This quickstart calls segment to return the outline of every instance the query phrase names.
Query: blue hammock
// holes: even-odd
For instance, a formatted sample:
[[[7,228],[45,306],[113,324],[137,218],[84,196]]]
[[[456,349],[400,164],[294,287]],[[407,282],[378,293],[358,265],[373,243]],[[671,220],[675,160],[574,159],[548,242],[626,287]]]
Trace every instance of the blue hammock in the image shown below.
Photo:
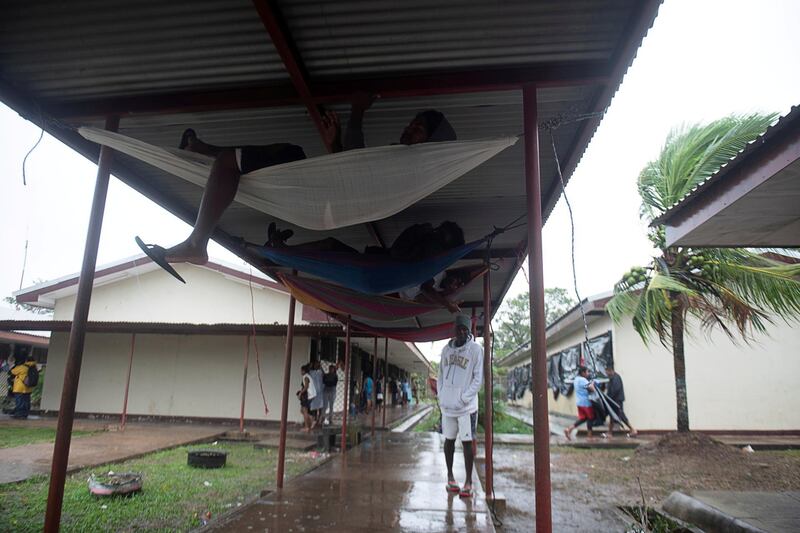
[[[386,294],[421,285],[441,272],[466,255],[486,242],[491,236],[482,238],[422,260],[398,260],[387,255],[375,254],[357,254],[335,251],[308,251],[264,246],[252,248],[255,252],[277,264],[295,269],[339,284],[343,286],[363,293],[374,294]]]

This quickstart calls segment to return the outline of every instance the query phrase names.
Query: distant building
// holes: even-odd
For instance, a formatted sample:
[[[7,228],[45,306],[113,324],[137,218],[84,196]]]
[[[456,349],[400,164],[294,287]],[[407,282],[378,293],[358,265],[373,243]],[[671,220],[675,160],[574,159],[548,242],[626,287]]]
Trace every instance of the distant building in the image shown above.
[[[687,318],[687,332],[695,332],[685,338],[686,371],[690,424],[693,430],[718,431],[800,431],[800,404],[797,399],[797,377],[800,373],[800,327],[777,318],[764,335],[757,335],[748,343],[741,340],[733,341],[717,328],[708,334]],[[596,368],[601,373],[605,362],[612,363],[625,382],[625,412],[638,430],[674,430],[676,426],[676,403],[672,352],[655,339],[646,345],[633,328],[629,319],[615,325],[604,308],[610,299],[608,294],[590,298],[584,302],[593,354],[597,356]],[[563,315],[547,328],[547,345],[549,380],[548,398],[551,414],[576,416],[575,397],[571,387],[576,365],[581,362],[593,366],[584,342],[584,328],[579,307],[575,307]],[[498,361],[497,365],[509,369],[507,385],[511,403],[531,408],[530,371],[531,352],[529,342]]]
[[[188,283],[182,284],[147,259],[135,258],[99,268],[95,278],[76,406],[77,413],[114,414],[121,413],[129,364],[132,360],[127,414],[158,417],[238,419],[240,411],[246,354],[248,358],[245,419],[279,420],[283,383],[283,367],[289,295],[283,287],[257,273],[250,274],[236,267],[210,262],[202,266],[183,264],[175,266]],[[52,331],[41,409],[53,411],[59,410],[69,333],[76,300],[78,277],[74,275],[21,290],[16,295],[17,301],[54,309],[53,320],[32,324],[21,321],[0,321],[0,330],[47,329]],[[293,344],[289,420],[300,420],[299,406],[293,393],[300,387],[300,366],[317,357],[332,363],[344,355],[341,323],[329,321],[324,313],[297,302],[295,314],[295,336]],[[408,372],[427,372],[428,363],[414,345],[390,340],[389,347],[390,376]],[[373,339],[355,338],[352,365],[354,378],[359,375],[358,369],[371,366]],[[254,320],[259,360],[251,337]],[[383,361],[383,342],[379,342],[379,358]],[[266,415],[260,385],[270,412]]]

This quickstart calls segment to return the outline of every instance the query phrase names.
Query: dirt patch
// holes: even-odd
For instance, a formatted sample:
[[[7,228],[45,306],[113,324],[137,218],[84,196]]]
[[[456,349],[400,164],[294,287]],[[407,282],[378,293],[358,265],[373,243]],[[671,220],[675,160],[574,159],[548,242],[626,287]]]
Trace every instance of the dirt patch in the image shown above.
[[[646,443],[637,448],[635,454],[636,458],[643,458],[658,459],[677,455],[683,457],[701,457],[705,460],[729,462],[740,457],[744,452],[734,447],[722,443],[702,433],[688,432],[684,433],[670,433],[663,436],[654,441]]]
[[[633,451],[629,450],[588,450],[562,449],[551,459],[555,468],[562,468],[566,471],[586,473],[592,482],[611,486],[621,504],[640,502],[639,482],[648,500],[654,502],[660,501],[676,489],[684,492],[695,490],[772,490],[783,491],[800,489],[800,455],[792,452],[769,451],[749,453],[702,436],[692,436],[669,437],[658,445]]]
[[[641,505],[642,491],[649,506],[659,505],[672,491],[711,490],[774,490],[779,491],[800,490],[800,454],[796,451],[770,451],[747,453],[704,436],[670,436],[651,448],[639,450],[601,449],[578,449],[561,446],[551,448],[551,470],[554,531],[624,531],[624,526],[614,510],[621,505]],[[533,447],[513,446],[495,446],[495,490],[506,495],[508,509],[501,532],[530,531],[533,520]]]

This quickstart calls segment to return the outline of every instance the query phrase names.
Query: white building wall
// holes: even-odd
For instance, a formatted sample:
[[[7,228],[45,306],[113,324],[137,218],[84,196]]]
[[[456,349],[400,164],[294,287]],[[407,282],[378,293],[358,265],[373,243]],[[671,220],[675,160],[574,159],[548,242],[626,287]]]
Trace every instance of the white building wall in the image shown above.
[[[174,335],[153,335],[137,334],[136,338],[128,404],[128,415],[148,415],[192,417],[238,418],[240,413],[244,357],[246,344],[244,336]],[[86,339],[75,411],[82,412],[120,414],[123,406],[125,382],[131,345],[131,334],[88,333]],[[245,418],[279,420],[283,382],[282,374],[285,337],[257,337],[262,379],[269,412],[266,416],[260,390],[254,348],[251,343],[246,396]],[[53,333],[43,388],[42,409],[58,411],[62,391],[68,333]],[[309,361],[310,341],[304,337],[294,337],[289,420],[301,421],[299,403],[293,395],[300,383],[300,366]]]
[[[180,323],[248,323],[252,322],[250,289],[247,281],[225,275],[217,271],[189,264],[175,264],[175,268],[186,280],[186,284],[181,283],[160,269],[142,274],[119,274],[128,277],[94,287],[89,312],[89,321],[136,321]],[[285,324],[287,320],[289,295],[280,291],[253,284],[253,290],[256,322],[270,324],[274,323]],[[57,299],[54,311],[54,320],[72,320],[76,296],[71,295]],[[295,323],[302,323],[302,304],[296,306]]]
[[[694,334],[685,338],[685,350],[690,428],[700,430],[753,431],[800,430],[800,397],[797,393],[797,381],[800,369],[800,325],[777,320],[767,334],[756,336],[749,344],[742,341],[733,342],[722,332],[716,329],[709,334],[703,333],[693,320],[686,329]],[[663,347],[655,338],[646,345],[634,330],[629,319],[617,325],[605,316],[590,324],[590,338],[611,330],[615,367],[624,380],[626,397],[625,412],[638,430],[673,430],[676,426],[674,371],[671,350]],[[553,413],[575,416],[576,411],[574,394],[554,399],[553,391],[548,391],[549,407]],[[579,330],[548,344],[548,355],[583,341],[583,330]],[[528,390],[518,404],[527,408],[532,407],[532,395]]]
[[[709,334],[702,332],[694,320],[686,328],[694,335],[685,339],[685,352],[690,428],[707,430],[800,430],[800,397],[797,393],[797,378],[800,373],[800,325],[777,320],[766,335],[758,335],[748,344],[741,341],[733,342],[722,332],[716,329]],[[674,429],[676,425],[676,412],[672,353],[654,340],[646,346],[627,321],[614,329],[615,362],[625,381],[626,400],[625,409],[632,422],[646,429]]]

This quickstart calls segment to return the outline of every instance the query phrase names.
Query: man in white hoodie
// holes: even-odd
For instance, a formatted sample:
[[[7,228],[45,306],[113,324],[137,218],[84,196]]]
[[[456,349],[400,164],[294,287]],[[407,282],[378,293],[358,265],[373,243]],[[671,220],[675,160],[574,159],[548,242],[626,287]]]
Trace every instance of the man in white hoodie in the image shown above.
[[[478,393],[482,385],[483,375],[483,349],[474,339],[470,333],[470,319],[462,314],[455,317],[455,336],[442,350],[437,384],[439,404],[442,416],[442,432],[445,438],[444,448],[448,479],[447,488],[448,492],[458,492],[460,497],[467,498],[473,496],[472,483],[472,476],[474,457],[474,442],[476,430],[478,410]],[[462,441],[466,474],[466,480],[463,487],[459,487],[455,480],[452,469],[455,449],[455,441],[457,437]]]

